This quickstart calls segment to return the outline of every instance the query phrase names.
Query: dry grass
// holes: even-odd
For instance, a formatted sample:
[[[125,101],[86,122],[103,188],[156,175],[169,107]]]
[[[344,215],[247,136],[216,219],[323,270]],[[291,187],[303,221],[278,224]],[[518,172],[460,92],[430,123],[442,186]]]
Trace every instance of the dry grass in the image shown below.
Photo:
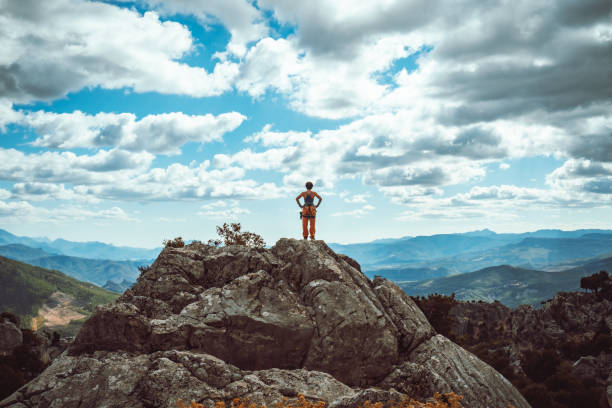
[[[436,393],[433,397],[433,401],[429,402],[420,402],[413,399],[406,398],[399,401],[392,401],[385,406],[382,402],[374,402],[366,401],[357,408],[465,408],[461,403],[462,397],[453,393],[448,393],[444,394]],[[292,403],[288,402],[288,398],[284,398],[275,404],[273,408],[326,408],[326,403],[322,401],[313,402],[306,399],[304,395],[298,394],[297,402]],[[243,399],[235,398],[232,402],[230,408],[268,408],[265,406],[256,404],[249,402],[248,398]],[[204,408],[204,405],[192,401],[188,406],[180,398],[177,404],[179,408]],[[215,403],[215,408],[226,408],[225,402],[219,401]]]

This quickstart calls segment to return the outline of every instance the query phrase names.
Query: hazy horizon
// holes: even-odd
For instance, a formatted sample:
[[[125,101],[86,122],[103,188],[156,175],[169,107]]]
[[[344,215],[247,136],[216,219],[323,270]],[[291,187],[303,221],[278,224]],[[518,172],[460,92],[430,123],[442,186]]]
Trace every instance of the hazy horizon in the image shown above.
[[[612,232],[612,229],[589,228],[569,230],[557,229],[540,229],[531,231],[507,232],[494,231],[490,229],[486,229],[457,232],[452,232],[424,235],[408,235],[393,237],[382,237],[366,241],[344,242],[330,241],[320,238],[330,244],[349,245],[354,244],[369,243],[380,240],[407,239],[423,237],[429,237],[438,235],[469,234],[467,233],[491,232],[495,234],[529,234],[548,230],[552,231],[573,232],[583,230],[599,230],[608,232]],[[1,227],[0,229],[21,238],[29,238],[37,240],[47,240],[51,242],[57,239],[61,239],[72,242],[81,243],[91,243],[95,242],[120,247],[127,247],[143,249],[155,249],[163,246],[162,241],[157,245],[146,247],[141,247],[130,245],[125,245],[115,242],[95,240],[80,241],[68,239],[62,236],[58,236],[53,238],[48,236],[32,236],[15,234]],[[187,237],[181,237],[187,242],[198,240],[206,243],[207,239]],[[273,245],[277,240],[272,241],[267,241],[267,245]],[[289,238],[302,239],[296,236],[294,237],[278,237],[281,238]],[[172,239],[177,237],[168,237],[165,239]]]

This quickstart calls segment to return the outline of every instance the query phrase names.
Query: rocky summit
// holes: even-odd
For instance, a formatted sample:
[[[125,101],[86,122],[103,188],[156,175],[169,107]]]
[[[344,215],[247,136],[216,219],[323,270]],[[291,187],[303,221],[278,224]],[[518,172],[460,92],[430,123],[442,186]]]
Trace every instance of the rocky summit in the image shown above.
[[[454,392],[462,396],[465,407],[505,407],[510,404],[520,408],[530,406],[512,385],[491,367],[435,331],[415,303],[390,281],[378,278],[370,282],[353,259],[335,253],[322,241],[281,239],[271,249],[254,249],[241,246],[216,247],[195,243],[180,248],[166,247],[157,259],[115,303],[99,307],[84,325],[72,345],[37,378],[1,402],[0,407],[175,407],[178,399],[193,400],[211,407],[215,402],[248,397],[251,402],[270,406],[284,397],[294,398],[299,392],[310,399],[323,401],[332,407],[356,407],[365,400],[378,401],[398,400],[405,396],[425,400],[437,392]]]

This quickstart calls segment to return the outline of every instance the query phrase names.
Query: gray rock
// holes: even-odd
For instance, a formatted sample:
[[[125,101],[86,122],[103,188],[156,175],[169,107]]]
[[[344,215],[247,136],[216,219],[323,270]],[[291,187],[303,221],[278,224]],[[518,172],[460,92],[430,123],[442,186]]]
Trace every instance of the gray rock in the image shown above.
[[[230,402],[234,397],[245,398],[257,404],[264,404],[270,407],[284,397],[292,399],[300,393],[315,401],[321,400],[327,403],[354,394],[353,390],[326,373],[303,370],[288,370],[274,369],[259,371],[244,371],[210,355],[191,352],[167,351],[144,354],[97,351],[90,355],[72,356],[64,354],[36,379],[0,403],[0,408],[11,407],[75,407],[79,406],[102,407],[175,407],[179,398],[187,402],[193,400],[212,408],[216,401]]]
[[[598,333],[609,333],[612,329],[612,302],[592,293],[574,292],[569,293],[559,292],[556,296],[544,303],[540,310],[528,305],[522,305],[514,309],[510,309],[498,302],[490,303],[480,302],[476,303],[458,302],[449,310],[449,317],[452,322],[451,334],[457,338],[464,338],[467,344],[476,344],[484,340],[490,344],[490,350],[507,355],[516,374],[523,373],[521,363],[527,351],[555,348],[568,342],[578,345],[591,343]]]
[[[22,344],[23,338],[21,330],[12,322],[7,319],[3,319],[0,323],[0,354],[10,354],[14,348]]]
[[[386,390],[375,388],[370,388],[366,389],[360,390],[353,395],[342,397],[334,401],[330,406],[330,408],[356,408],[363,405],[368,401],[372,403],[379,402],[383,404],[383,406],[389,406],[388,404],[395,402],[396,403],[407,397],[406,395],[392,389],[390,390]]]
[[[527,305],[522,305],[514,309],[510,309],[498,302],[490,303],[479,303],[459,302],[449,310],[449,317],[453,320],[452,332],[457,336],[466,336],[476,343],[483,337],[488,339],[497,338],[508,338],[521,349],[531,349],[543,347],[570,339],[575,342],[581,343],[591,341],[598,332],[612,331],[612,302],[608,300],[599,298],[594,294],[590,293],[574,292],[569,293],[559,292],[556,296],[544,303],[540,309]]]
[[[245,369],[286,368],[299,368],[307,353],[314,331],[307,308],[284,282],[276,282],[264,269],[236,278],[221,289],[211,288],[202,293],[199,300],[184,308],[179,318],[179,322],[183,321],[193,327],[188,339],[189,348],[207,352]]]
[[[612,353],[606,353],[602,352],[599,356],[584,356],[577,360],[572,366],[572,374],[578,378],[594,380],[599,385],[603,386],[607,385],[608,377],[612,375]]]
[[[398,367],[379,385],[383,388],[392,388],[416,398],[422,399],[432,396],[436,391],[442,393],[453,392],[463,397],[463,404],[467,407],[496,407],[511,404],[518,408],[530,406],[523,397],[512,385],[509,381],[491,367],[475,356],[441,335],[436,335],[418,346],[410,355],[409,361]]]
[[[404,354],[408,354],[424,341],[432,337],[436,332],[423,313],[413,300],[403,292],[399,286],[383,278],[377,277],[373,280],[374,291],[392,320],[398,331],[398,336],[400,351]]]
[[[416,304],[393,283],[379,278],[371,283],[350,258],[336,254],[323,242],[282,239],[269,250],[233,246],[218,248],[195,243],[179,248],[166,247],[158,258],[114,304],[99,307],[84,325],[71,346],[39,377],[0,404],[0,408],[17,405],[49,407],[92,406],[176,406],[177,399],[194,400],[212,407],[215,401],[229,401],[235,397],[247,397],[253,402],[270,406],[284,397],[295,398],[298,393],[341,407],[353,407],[365,398],[377,398],[382,401],[401,396],[431,397],[434,391],[453,391],[466,395],[471,407],[502,406],[511,403],[520,408],[529,407],[512,386],[491,368],[443,337],[437,335]],[[350,387],[370,387],[375,385],[380,389]]]

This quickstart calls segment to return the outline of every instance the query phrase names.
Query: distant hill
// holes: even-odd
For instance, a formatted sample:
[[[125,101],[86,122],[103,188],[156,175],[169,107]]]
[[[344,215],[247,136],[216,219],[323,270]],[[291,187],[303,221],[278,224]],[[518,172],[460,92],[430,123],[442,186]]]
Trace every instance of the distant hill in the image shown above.
[[[550,266],[565,262],[587,259],[605,255],[612,256],[612,234],[587,234],[576,238],[525,238],[518,242],[482,251],[462,254],[436,261],[437,265],[461,272],[465,272],[495,265],[506,264],[529,269],[544,269]]]
[[[35,259],[45,257],[53,256],[55,254],[51,254],[39,248],[34,248],[21,244],[11,244],[0,246],[0,256],[4,256],[9,258],[26,262],[31,259]]]
[[[412,282],[443,277],[453,274],[447,268],[424,267],[420,268],[400,267],[398,268],[388,267],[386,268],[373,269],[364,272],[368,278],[372,279],[376,276],[379,276],[396,282],[396,283],[405,281]]]
[[[448,270],[449,274],[468,272],[487,267],[505,264],[531,269],[547,269],[559,263],[567,263],[573,266],[588,258],[607,255],[612,255],[612,230],[597,230],[592,229],[571,231],[546,230],[517,234],[497,234],[489,230],[484,230],[458,234],[447,234],[380,240],[367,243],[351,244],[328,244],[335,251],[348,255],[361,264],[363,270],[368,274],[378,274],[379,271],[393,269],[397,271],[404,269],[413,273],[415,269],[436,270]],[[415,280],[415,274],[409,277],[399,276],[393,280]]]
[[[488,237],[475,237],[456,234],[441,234],[443,235],[423,236],[378,242],[345,245],[337,244],[328,244],[333,250],[347,255],[355,259],[368,270],[367,266],[403,264],[435,258],[447,257],[469,251],[481,250],[503,245],[506,241],[499,242],[499,240]]]
[[[0,244],[21,244],[33,248],[39,248],[48,253],[88,258],[91,259],[120,260],[130,260],[155,259],[161,250],[161,248],[150,249],[116,246],[110,244],[99,242],[75,242],[62,239],[51,240],[44,238],[37,238],[23,237],[12,234],[7,231],[0,229]]]
[[[89,282],[101,286],[110,280],[117,282],[125,280],[132,282],[136,281],[139,275],[138,266],[151,264],[153,260],[135,261],[121,261],[94,259],[49,254],[37,248],[31,248],[21,244],[12,244],[8,245],[0,246],[0,255],[9,258],[17,260],[48,269],[55,269],[80,280]]]
[[[103,284],[103,288],[116,293],[122,293],[126,290],[130,288],[135,282],[133,281],[129,281],[124,279],[124,280],[118,283],[114,281],[110,280],[104,285]]]
[[[580,290],[580,278],[603,270],[612,271],[612,258],[606,258],[575,268],[559,272],[549,272],[519,268],[505,265],[486,268],[478,271],[411,283],[407,282],[400,282],[399,286],[409,295],[427,295],[433,293],[449,295],[454,292],[458,300],[481,300],[489,302],[497,300],[509,307],[515,307],[521,304],[530,304],[538,307],[540,302],[553,297],[558,291],[575,291]]]
[[[0,245],[15,244],[19,244],[27,246],[33,248],[38,248],[43,250],[48,253],[53,254],[57,254],[61,252],[55,248],[49,245],[49,242],[42,241],[38,239],[26,237],[22,237],[14,235],[0,228]]]
[[[46,268],[60,270],[71,276],[81,280],[93,283],[99,286],[104,285],[108,280],[119,281],[126,279],[133,282],[137,279],[139,275],[138,266],[147,264],[151,262],[127,261],[113,261],[73,257],[60,255],[29,260],[32,264]]]
[[[61,239],[52,241],[51,246],[66,255],[95,259],[118,260],[116,261],[127,260],[155,259],[162,248],[149,249],[126,247],[120,247],[100,242],[73,242]]]
[[[57,312],[86,317],[92,312],[98,304],[106,304],[116,299],[118,295],[89,283],[79,281],[58,271],[50,270],[34,266],[0,256],[0,311],[8,311],[19,315],[22,320],[22,325],[30,326],[33,322],[44,323],[44,316],[41,320],[40,310],[44,308],[55,314],[54,318],[61,318]]]

